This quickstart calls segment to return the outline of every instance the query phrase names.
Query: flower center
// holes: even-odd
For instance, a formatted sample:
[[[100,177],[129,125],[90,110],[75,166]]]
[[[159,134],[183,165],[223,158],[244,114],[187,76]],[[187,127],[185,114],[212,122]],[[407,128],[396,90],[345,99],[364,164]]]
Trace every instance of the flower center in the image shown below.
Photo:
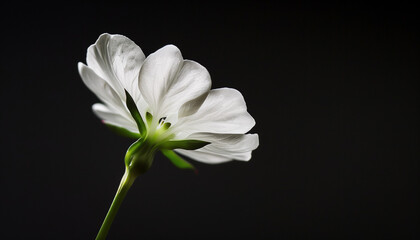
[[[163,127],[164,128],[168,129],[171,125],[171,123],[169,122],[164,122],[166,121],[166,117],[163,117],[159,119],[157,129],[159,129]]]
[[[167,117],[162,117],[157,121],[153,119],[153,115],[147,111],[146,116],[148,131],[148,138],[155,142],[160,142],[170,140],[173,136],[173,134],[170,134],[170,131],[166,131],[171,127],[171,123],[166,121]]]

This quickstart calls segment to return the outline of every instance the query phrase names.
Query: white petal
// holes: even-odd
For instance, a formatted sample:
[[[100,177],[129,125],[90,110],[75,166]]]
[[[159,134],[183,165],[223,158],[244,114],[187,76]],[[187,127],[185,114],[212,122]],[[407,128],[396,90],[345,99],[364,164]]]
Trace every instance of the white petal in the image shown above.
[[[187,139],[192,139],[206,141],[212,143],[204,147],[209,150],[213,150],[217,153],[231,153],[233,154],[246,152],[251,151],[257,148],[259,144],[259,139],[258,134],[225,134],[203,133],[195,133],[190,135]]]
[[[179,113],[180,117],[192,114],[197,110],[205,98],[211,86],[210,76],[205,68],[196,62],[187,60],[183,60],[181,53],[178,48],[172,45],[167,45],[154,53],[147,57],[140,71],[139,78],[139,87],[142,94],[152,110],[152,114],[158,119],[174,113]]]
[[[138,98],[139,92],[137,84],[137,80],[140,68],[145,58],[144,54],[140,48],[132,41],[126,37],[121,35],[112,35],[105,33],[100,36],[96,42],[88,48],[87,59],[87,64],[101,77],[106,80],[111,87],[122,97],[125,96],[124,91],[124,87],[132,96],[136,101]]]
[[[124,128],[130,131],[135,133],[139,133],[138,128],[135,122],[132,118],[128,119],[125,117],[112,111],[106,106],[102,104],[98,103],[97,103],[92,106],[92,108],[94,113],[101,119],[106,123],[116,126]]]
[[[230,158],[218,155],[209,153],[204,153],[197,150],[189,150],[175,149],[175,151],[179,153],[197,161],[209,164],[217,164],[231,161],[234,159],[230,159]]]
[[[160,49],[154,53],[149,55],[146,59],[140,71],[139,78],[139,88],[143,96],[148,103],[153,112],[152,111],[153,116],[157,114],[159,104],[164,96],[166,86],[172,82],[183,62],[182,56],[180,52],[176,47],[172,45],[168,45]]]
[[[172,108],[175,109],[179,109],[179,117],[183,117],[188,116],[195,113],[199,108],[204,101],[208,94],[210,90],[211,86],[211,79],[207,69],[202,66],[196,62],[188,60],[185,60],[176,80],[176,83],[168,92],[165,99],[167,111]]]
[[[118,112],[122,111],[125,107],[122,101],[123,101],[120,97],[110,85],[103,79],[99,76],[89,67],[79,62],[78,67],[79,72],[82,79],[85,84],[100,100],[108,105],[113,110]]]
[[[191,133],[198,132],[225,133],[232,134],[242,134],[247,132],[255,125],[255,121],[251,115],[247,111],[246,104],[242,95],[239,91],[231,88],[220,88],[211,90],[209,94],[197,112],[194,114],[185,118],[177,127],[179,128],[178,133],[182,139]]]
[[[187,150],[177,149],[176,151],[193,159],[201,162],[208,163],[220,163],[232,160],[237,160],[246,161],[250,160],[253,149],[254,150],[258,147],[259,143],[259,139],[257,134],[223,134],[201,133],[195,133],[190,135],[189,139],[193,139],[207,141],[212,143],[200,149],[194,150]]]

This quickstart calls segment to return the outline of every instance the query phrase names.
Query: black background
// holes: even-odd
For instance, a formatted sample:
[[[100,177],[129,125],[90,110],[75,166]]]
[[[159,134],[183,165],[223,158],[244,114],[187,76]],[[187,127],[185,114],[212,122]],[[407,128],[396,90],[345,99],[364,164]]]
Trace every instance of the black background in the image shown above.
[[[195,164],[199,171],[198,175],[175,168],[159,154],[151,169],[136,181],[120,209],[109,234],[109,239],[224,239],[241,238],[316,239],[328,237],[342,239],[412,239],[418,237],[418,124],[419,34],[416,13],[411,5],[357,4],[350,0],[339,5],[295,4],[195,4],[179,2],[175,4],[133,5],[127,3],[87,5],[3,5],[1,17],[1,167],[0,171],[1,211],[0,239],[94,239],[113,197],[124,170],[123,157],[131,141],[113,134],[92,114],[91,105],[99,101],[83,84],[78,74],[77,63],[85,60],[87,47],[103,32],[124,34],[137,43],[147,55],[170,43],[180,47],[184,58],[194,60],[205,66],[212,76],[213,88],[232,87],[242,92],[257,123],[251,132],[260,134],[260,145],[250,162],[234,162],[218,165]]]

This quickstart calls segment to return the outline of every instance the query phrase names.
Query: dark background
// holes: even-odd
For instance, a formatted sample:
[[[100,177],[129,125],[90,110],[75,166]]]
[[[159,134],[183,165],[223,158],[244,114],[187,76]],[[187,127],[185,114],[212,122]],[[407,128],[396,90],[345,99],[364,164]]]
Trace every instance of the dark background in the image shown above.
[[[234,162],[218,165],[195,164],[199,171],[198,175],[175,168],[159,154],[151,169],[136,181],[120,209],[109,234],[109,239],[229,239],[243,238],[314,239],[327,238],[350,239],[413,239],[418,237],[418,188],[419,133],[418,129],[419,33],[417,13],[411,5],[358,4],[351,1],[338,5],[298,4],[293,5],[255,4],[189,4],[185,3],[145,5],[118,4],[76,5],[1,5],[1,97],[1,167],[0,171],[1,209],[0,239],[94,239],[111,202],[124,170],[123,157],[131,141],[113,134],[92,114],[91,105],[99,101],[83,84],[78,74],[77,63],[85,60],[87,47],[103,32],[124,34],[137,43],[147,56],[169,42],[179,47],[185,58],[194,60],[205,66],[212,76],[213,88],[232,87],[242,92],[257,123],[251,132],[260,134],[260,145],[250,162]]]

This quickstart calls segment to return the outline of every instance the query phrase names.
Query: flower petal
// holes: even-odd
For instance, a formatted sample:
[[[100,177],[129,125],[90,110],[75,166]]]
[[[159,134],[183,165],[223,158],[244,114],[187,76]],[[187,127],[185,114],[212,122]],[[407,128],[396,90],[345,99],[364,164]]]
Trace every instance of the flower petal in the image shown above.
[[[157,117],[158,106],[164,97],[166,90],[168,84],[169,86],[182,65],[183,60],[180,52],[174,45],[168,45],[149,55],[146,59],[140,71],[139,78],[139,88],[146,101],[147,101],[152,111],[153,116]]]
[[[214,89],[210,91],[207,97],[197,112],[190,116],[186,117],[183,121],[179,122],[178,138],[184,138],[188,135],[195,132],[208,132],[217,133],[240,134],[246,133],[255,125],[255,121],[251,115],[247,111],[246,104],[242,95],[239,91],[231,88],[220,88],[218,89]]]
[[[124,96],[124,88],[132,95],[135,100],[137,100],[139,96],[139,92],[137,84],[137,80],[140,68],[145,58],[145,56],[141,49],[132,41],[126,37],[121,35],[112,35],[105,33],[98,38],[95,44],[91,45],[88,49],[87,58],[87,64],[101,77],[122,97]]]
[[[188,116],[195,113],[199,108],[204,101],[208,94],[210,90],[211,86],[211,79],[209,74],[206,68],[196,62],[188,60],[184,60],[183,65],[177,77],[176,84],[170,91],[170,97],[167,96],[166,103],[169,104],[165,107],[170,108],[179,109],[179,117],[183,117]]]
[[[142,94],[148,103],[154,117],[158,119],[175,113],[181,116],[186,116],[195,112],[204,100],[211,86],[210,76],[205,68],[196,62],[188,60],[183,60],[181,53],[178,48],[172,45],[167,45],[154,53],[147,57],[140,71],[139,78],[139,87]]]
[[[101,119],[105,122],[105,123],[124,128],[131,132],[138,133],[139,133],[139,131],[136,124],[132,118],[128,119],[123,116],[112,111],[106,106],[102,104],[98,103],[97,103],[92,106],[92,108],[93,112]]]
[[[89,67],[79,62],[78,67],[79,72],[82,79],[85,84],[100,100],[108,105],[112,109],[118,112],[122,112],[125,107],[120,97],[110,85],[103,79],[99,76]]]
[[[188,139],[194,139],[198,140],[211,142],[211,144],[199,149],[191,151],[187,150],[179,149],[174,150],[193,159],[201,162],[208,163],[220,163],[232,160],[237,160],[246,161],[250,160],[253,149],[254,150],[258,147],[259,143],[259,139],[258,134],[224,134],[202,133],[194,133],[189,136]]]
[[[233,159],[223,156],[215,154],[209,153],[205,153],[201,151],[197,150],[191,150],[175,149],[174,151],[190,158],[197,161],[209,164],[216,164],[228,162],[233,160]]]

